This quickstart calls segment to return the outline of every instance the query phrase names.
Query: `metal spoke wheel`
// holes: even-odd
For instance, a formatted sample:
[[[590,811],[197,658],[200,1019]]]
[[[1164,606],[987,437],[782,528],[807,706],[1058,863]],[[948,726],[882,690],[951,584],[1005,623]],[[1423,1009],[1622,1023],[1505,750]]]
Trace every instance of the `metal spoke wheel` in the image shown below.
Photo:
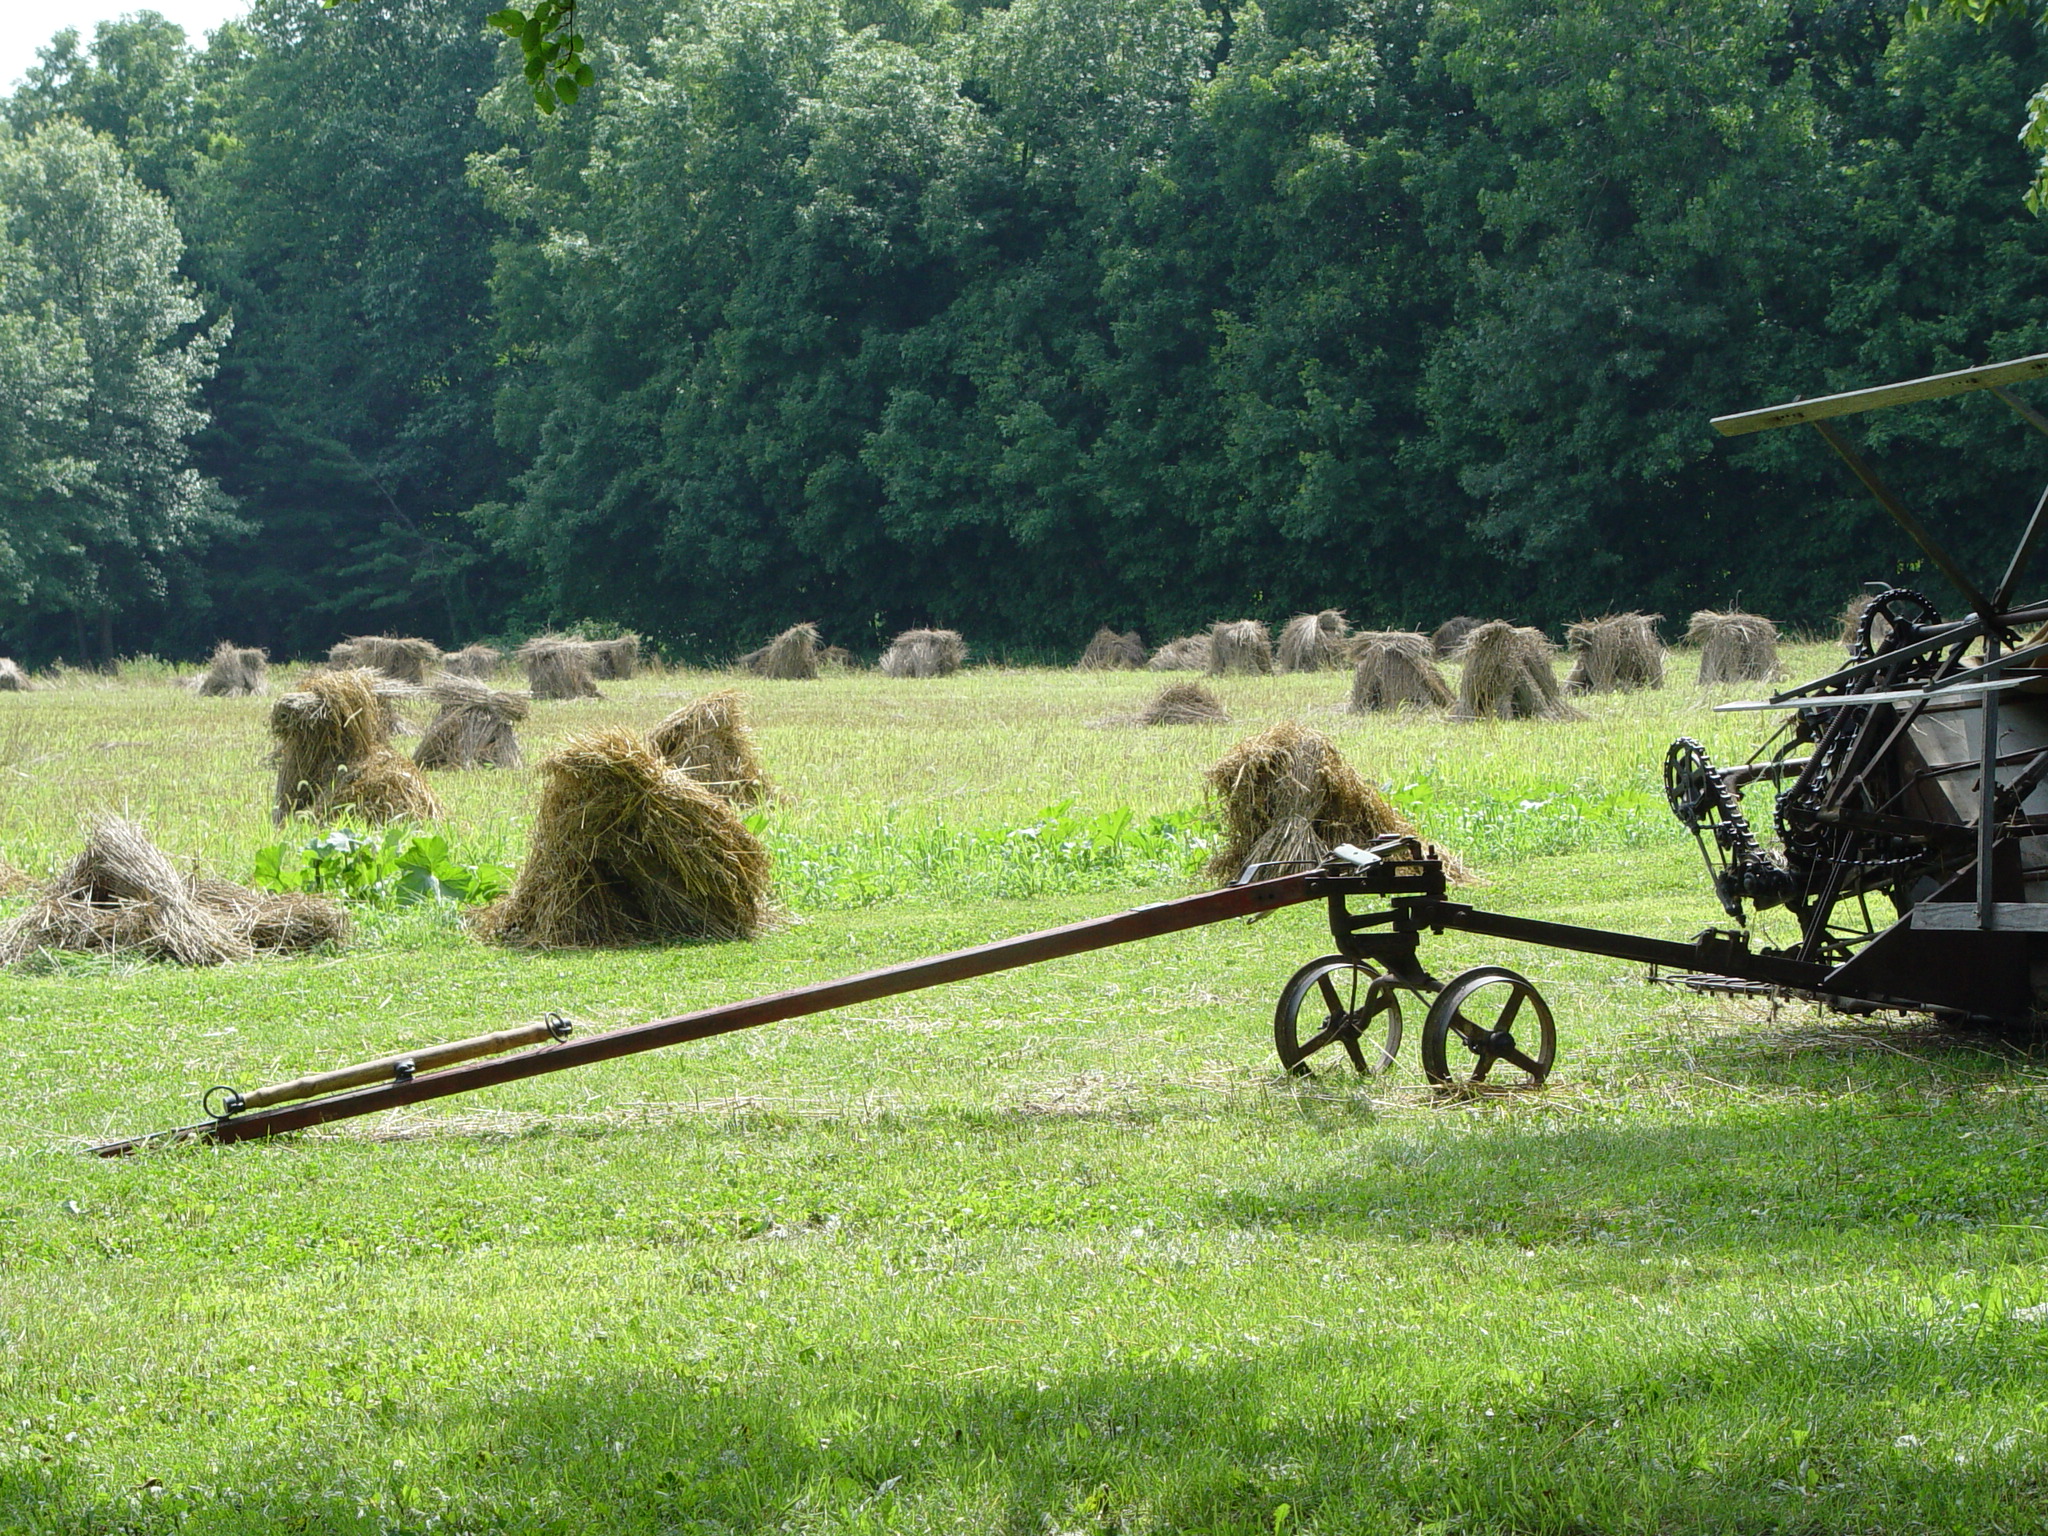
[[[1311,961],[1293,975],[1281,992],[1274,1018],[1275,1046],[1284,1069],[1301,1076],[1312,1075],[1311,1058],[1337,1045],[1361,1076],[1385,1072],[1397,1058],[1402,1036],[1402,1015],[1393,982],[1374,967],[1336,954]]]
[[[1424,1075],[1437,1086],[1487,1085],[1513,1087],[1541,1086],[1554,1060],[1555,1034],[1551,1010],[1528,978],[1502,966],[1481,966],[1458,974],[1433,1001],[1423,1026],[1420,1053]]]

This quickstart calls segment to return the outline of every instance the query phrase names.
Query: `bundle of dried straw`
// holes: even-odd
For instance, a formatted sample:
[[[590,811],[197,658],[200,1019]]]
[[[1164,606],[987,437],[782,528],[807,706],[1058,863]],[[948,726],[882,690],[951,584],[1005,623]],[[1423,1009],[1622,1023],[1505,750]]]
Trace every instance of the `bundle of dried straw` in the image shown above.
[[[729,803],[663,762],[635,732],[615,729],[576,736],[538,766],[543,783],[529,854],[511,893],[472,918],[472,930],[487,940],[534,947],[579,947],[751,937],[769,918],[769,856]]]
[[[91,822],[83,850],[39,891],[30,908],[0,928],[0,963],[14,964],[41,950],[118,954],[198,966],[246,959],[259,952],[298,951],[347,940],[351,925],[343,908],[328,899],[301,893],[263,893],[224,880],[181,873],[135,822],[106,815]]]

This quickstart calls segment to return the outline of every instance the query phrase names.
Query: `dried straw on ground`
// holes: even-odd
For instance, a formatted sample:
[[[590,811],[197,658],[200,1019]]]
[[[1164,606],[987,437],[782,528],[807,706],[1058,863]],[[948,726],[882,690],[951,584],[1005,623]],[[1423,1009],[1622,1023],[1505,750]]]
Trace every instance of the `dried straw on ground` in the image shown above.
[[[1439,659],[1447,659],[1457,654],[1472,631],[1480,627],[1484,621],[1468,616],[1460,615],[1445,621],[1431,635],[1432,648]]]
[[[766,646],[741,658],[741,666],[757,675],[774,680],[811,680],[817,678],[820,659],[820,634],[815,624],[801,623],[781,632]]]
[[[495,673],[504,658],[496,648],[481,644],[472,644],[444,657],[442,665],[446,673],[479,681],[488,681]]]
[[[324,819],[346,808],[368,822],[403,818],[434,819],[441,815],[441,806],[417,768],[389,748],[391,711],[397,698],[418,692],[374,668],[352,668],[311,673],[296,690],[280,696],[271,709],[270,724],[277,774],[274,821],[300,812]]]
[[[1627,692],[1664,687],[1665,648],[1656,628],[1657,614],[1627,613],[1578,622],[1567,628],[1567,645],[1575,659],[1565,687],[1571,693]]]
[[[1205,634],[1174,639],[1153,653],[1146,665],[1149,670],[1162,671],[1208,671],[1210,666],[1211,638]]]
[[[44,885],[32,907],[0,929],[0,963],[12,964],[39,950],[120,954],[200,966],[244,959],[259,951],[301,950],[347,939],[350,921],[338,904],[316,896],[259,892],[223,880],[182,874],[135,823],[107,815],[91,823],[84,848],[64,870]]]
[[[195,694],[206,697],[242,697],[264,694],[267,690],[267,654],[263,649],[238,647],[224,641],[219,643],[206,668],[194,685]]]
[[[14,866],[4,855],[0,855],[0,897],[12,896],[33,886],[36,882],[29,876]]]
[[[669,765],[684,772],[708,790],[739,806],[754,807],[768,799],[771,789],[745,709],[744,698],[736,689],[722,689],[702,696],[665,717],[648,735],[648,746]]]
[[[1286,673],[1307,672],[1344,667],[1349,653],[1350,626],[1340,610],[1324,610],[1319,613],[1295,615],[1284,627],[1276,648],[1276,658],[1280,672]]]
[[[1206,866],[1206,873],[1221,881],[1235,880],[1248,864],[1278,862],[1293,868],[1319,861],[1340,842],[1361,845],[1380,835],[1415,832],[1414,827],[1347,763],[1328,738],[1293,721],[1285,721],[1234,745],[1204,776],[1217,799],[1225,840]],[[1264,874],[1287,873],[1286,867]]]
[[[668,768],[637,734],[621,728],[575,736],[539,766],[543,784],[529,853],[511,893],[473,918],[472,931],[495,942],[536,947],[577,947],[751,937],[768,922],[769,858],[730,804],[682,772]]]
[[[592,643],[570,637],[545,635],[528,640],[513,654],[526,673],[532,698],[539,700],[568,700],[602,697],[595,683],[596,658]]]
[[[592,670],[594,678],[601,680],[629,680],[635,676],[639,665],[640,638],[636,635],[629,634],[615,639],[589,642],[592,648]]]
[[[0,657],[0,691],[21,692],[32,691],[35,686],[24,671],[10,658]]]
[[[441,708],[422,736],[413,754],[413,762],[421,768],[464,769],[483,767],[517,768],[524,762],[513,725],[530,717],[529,701],[516,693],[494,690],[480,681],[444,671],[427,690]]]
[[[1348,706],[1350,713],[1369,713],[1410,707],[1449,708],[1455,696],[1440,671],[1431,638],[1418,632],[1362,632],[1351,640],[1356,663]]]
[[[1098,629],[1084,650],[1077,664],[1079,670],[1129,670],[1142,669],[1147,665],[1148,652],[1138,631],[1120,633],[1105,626]]]
[[[1135,723],[1144,726],[1155,726],[1227,722],[1230,717],[1226,708],[1214,693],[1199,683],[1184,682],[1167,685],[1135,716]]]
[[[1699,682],[1704,685],[1738,682],[1774,681],[1782,675],[1778,655],[1779,633],[1774,623],[1765,617],[1734,611],[1699,610],[1693,614],[1684,640],[1700,647],[1701,655]]]
[[[440,668],[443,653],[432,641],[415,637],[353,636],[330,650],[330,664],[336,667],[373,667],[402,682],[423,686],[431,673]]]
[[[1458,702],[1450,718],[1457,720],[1533,718],[1570,721],[1584,717],[1565,703],[1554,672],[1554,648],[1539,629],[1517,627],[1497,619],[1470,631],[1461,648],[1463,667]]]
[[[966,659],[967,649],[960,633],[950,630],[915,629],[899,634],[878,662],[878,668],[884,675],[895,678],[924,678],[948,676],[958,671]]]
[[[821,668],[834,668],[842,670],[855,670],[859,664],[849,650],[844,647],[834,645],[826,647],[819,653],[818,661]]]
[[[1210,626],[1209,675],[1251,674],[1268,675],[1273,671],[1273,655],[1269,631],[1262,622],[1253,620],[1217,622]]]

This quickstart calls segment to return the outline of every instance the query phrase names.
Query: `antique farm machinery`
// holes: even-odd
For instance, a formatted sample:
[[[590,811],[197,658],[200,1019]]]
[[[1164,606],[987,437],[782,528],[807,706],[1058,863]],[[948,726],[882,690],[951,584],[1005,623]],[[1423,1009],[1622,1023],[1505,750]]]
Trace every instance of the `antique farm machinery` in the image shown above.
[[[1745,763],[1721,768],[1691,739],[1673,744],[1664,768],[1669,803],[1701,845],[1727,925],[1678,942],[1489,912],[1451,898],[1442,861],[1409,836],[1338,848],[1314,868],[1254,866],[1227,888],[809,987],[576,1039],[562,1018],[251,1091],[210,1090],[203,1123],[93,1149],[114,1156],[167,1137],[235,1141],[277,1134],[1304,903],[1325,901],[1334,952],[1303,966],[1281,990],[1273,1030],[1282,1067],[1302,1073],[1326,1062],[1373,1074],[1392,1064],[1402,1042],[1402,993],[1428,999],[1418,1045],[1424,1075],[1438,1086],[1539,1087],[1556,1055],[1552,1011],[1527,977],[1501,966],[1478,966],[1440,983],[1419,960],[1422,937],[1452,931],[1642,963],[1697,991],[1801,998],[1854,1014],[1898,1009],[2001,1030],[2032,1027],[2048,977],[2048,603],[2014,601],[2048,521],[2048,491],[2032,510],[2001,580],[1988,592],[1973,582],[1833,425],[1838,418],[1887,406],[1985,390],[2046,435],[2048,420],[2007,388],[2048,374],[2047,355],[1719,418],[1713,424],[1726,435],[1811,424],[1960,595],[1966,615],[1945,621],[1925,596],[1893,587],[1873,594],[1841,669],[1758,702],[1720,707],[1784,711],[1787,721]],[[1772,846],[1748,822],[1741,790],[1758,783],[1777,785]],[[1753,941],[1750,913],[1778,909],[1792,915],[1798,938],[1778,947]]]

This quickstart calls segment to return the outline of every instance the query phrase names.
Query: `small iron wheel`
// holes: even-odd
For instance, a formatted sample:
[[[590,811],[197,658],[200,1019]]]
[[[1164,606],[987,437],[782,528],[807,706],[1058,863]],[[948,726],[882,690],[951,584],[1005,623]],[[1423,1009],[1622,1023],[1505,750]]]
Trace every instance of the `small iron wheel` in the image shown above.
[[[1284,1069],[1296,1075],[1313,1076],[1310,1059],[1333,1045],[1340,1045],[1359,1075],[1376,1075],[1388,1069],[1396,1059],[1402,1038],[1402,1014],[1393,983],[1373,966],[1337,954],[1313,960],[1296,972],[1281,991],[1274,1018],[1274,1043]]]
[[[1421,1066],[1430,1083],[1439,1086],[1481,1085],[1539,1087],[1547,1077],[1554,1059],[1555,1035],[1552,1013],[1530,980],[1503,966],[1480,966],[1457,975],[1433,1001],[1423,1026],[1420,1048]],[[1492,1076],[1497,1065],[1510,1069],[1509,1075]]]

